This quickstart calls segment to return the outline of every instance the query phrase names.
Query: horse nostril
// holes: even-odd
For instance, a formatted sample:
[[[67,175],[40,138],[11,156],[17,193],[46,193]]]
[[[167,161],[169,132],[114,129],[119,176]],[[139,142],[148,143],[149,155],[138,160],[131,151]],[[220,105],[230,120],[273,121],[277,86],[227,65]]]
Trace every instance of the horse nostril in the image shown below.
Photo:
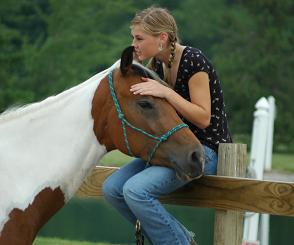
[[[191,156],[191,160],[192,162],[196,162],[200,160],[199,159],[198,155],[196,151],[192,152]]]
[[[189,170],[190,176],[197,177],[202,175],[203,173],[204,167],[203,158],[203,154],[202,149],[194,149],[194,150],[190,152],[188,162],[189,160]]]
[[[197,149],[193,151],[192,151],[189,156],[189,161],[194,164],[194,163],[198,163],[202,162],[202,151]]]

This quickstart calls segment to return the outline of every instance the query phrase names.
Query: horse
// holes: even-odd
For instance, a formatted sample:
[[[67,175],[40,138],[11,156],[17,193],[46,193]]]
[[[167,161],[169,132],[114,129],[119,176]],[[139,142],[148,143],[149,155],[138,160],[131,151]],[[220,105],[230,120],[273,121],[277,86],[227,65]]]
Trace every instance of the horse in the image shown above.
[[[162,82],[153,72],[133,60],[133,47],[128,47],[123,52],[120,60],[107,69],[95,75],[84,82],[57,95],[49,97],[42,101],[4,112],[0,116],[0,245],[25,245],[32,244],[40,228],[73,197],[85,178],[87,177],[103,155],[115,149],[119,150],[124,153],[145,159],[149,164],[160,165],[174,168],[180,178],[195,178],[201,176],[203,172],[203,149],[199,141],[186,125],[182,121],[173,107],[163,99],[147,96],[134,95],[130,91],[130,85],[141,82],[141,76],[150,77]]]

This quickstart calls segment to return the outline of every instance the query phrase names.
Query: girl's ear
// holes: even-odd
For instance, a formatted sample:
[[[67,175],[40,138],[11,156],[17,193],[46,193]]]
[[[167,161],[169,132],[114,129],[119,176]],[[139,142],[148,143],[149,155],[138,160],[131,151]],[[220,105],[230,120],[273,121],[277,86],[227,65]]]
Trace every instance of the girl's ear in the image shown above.
[[[122,52],[121,59],[120,68],[122,75],[125,75],[127,73],[131,66],[133,61],[133,56],[134,48],[133,46],[129,46]]]
[[[168,34],[165,32],[161,32],[159,36],[160,42],[162,42],[162,44],[166,44],[168,41]]]

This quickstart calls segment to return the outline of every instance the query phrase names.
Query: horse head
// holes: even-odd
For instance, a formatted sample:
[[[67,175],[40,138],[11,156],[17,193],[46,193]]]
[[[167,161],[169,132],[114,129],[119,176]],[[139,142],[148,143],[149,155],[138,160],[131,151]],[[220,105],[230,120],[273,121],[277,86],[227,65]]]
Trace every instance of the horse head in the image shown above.
[[[155,73],[133,60],[133,47],[128,47],[123,52],[121,58],[120,67],[113,70],[113,72],[102,80],[95,93],[92,104],[92,115],[94,119],[94,132],[100,144],[104,144],[108,151],[118,149],[126,154],[142,158],[152,164],[174,168],[181,179],[189,179],[199,177],[203,174],[204,166],[203,149],[201,143],[190,130],[182,121],[173,107],[164,99],[148,96],[135,95],[130,92],[130,87],[134,84],[142,82],[141,77],[146,77],[154,79],[159,82],[164,83]],[[113,83],[113,92],[111,87],[108,83]],[[109,94],[115,93],[112,97]]]

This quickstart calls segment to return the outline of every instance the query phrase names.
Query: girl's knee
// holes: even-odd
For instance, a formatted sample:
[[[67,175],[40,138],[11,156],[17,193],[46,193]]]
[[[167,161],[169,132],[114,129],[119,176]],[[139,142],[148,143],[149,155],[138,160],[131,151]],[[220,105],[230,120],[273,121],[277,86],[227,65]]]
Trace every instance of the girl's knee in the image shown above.
[[[144,191],[140,186],[135,183],[130,179],[130,180],[125,183],[123,187],[123,195],[126,202],[136,202],[147,198],[145,197],[147,196]]]
[[[118,198],[122,196],[122,190],[119,190],[120,187],[119,187],[108,180],[110,179],[106,179],[103,184],[102,187],[102,191],[104,196],[107,200],[112,199]]]
[[[111,186],[106,182],[108,181],[104,181],[103,185],[102,186],[102,191],[104,196],[105,196],[112,191]]]

